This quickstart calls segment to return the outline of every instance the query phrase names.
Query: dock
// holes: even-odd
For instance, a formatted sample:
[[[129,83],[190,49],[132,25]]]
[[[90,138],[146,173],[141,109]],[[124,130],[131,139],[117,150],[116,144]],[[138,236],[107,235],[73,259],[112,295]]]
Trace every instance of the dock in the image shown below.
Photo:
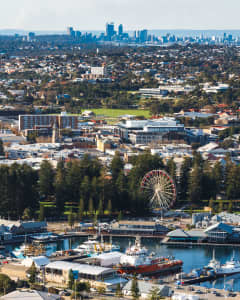
[[[88,256],[87,255],[83,256],[84,255],[75,254],[77,255],[62,255],[54,257],[52,257],[51,256],[50,261],[69,261],[69,262],[81,259],[88,258]]]
[[[219,275],[221,274],[214,274],[216,275],[202,276],[198,277],[184,280],[184,279],[181,281],[182,285],[190,285],[203,282],[212,281],[213,281],[219,278],[224,277],[224,275],[223,274]]]
[[[205,246],[210,247],[208,246],[221,247],[240,247],[240,244],[236,243],[232,244],[233,243],[217,243],[199,242],[195,242],[197,243],[191,242],[173,241],[169,241],[169,238],[167,237],[165,237],[160,243],[163,245],[184,246],[186,247],[201,246]]]

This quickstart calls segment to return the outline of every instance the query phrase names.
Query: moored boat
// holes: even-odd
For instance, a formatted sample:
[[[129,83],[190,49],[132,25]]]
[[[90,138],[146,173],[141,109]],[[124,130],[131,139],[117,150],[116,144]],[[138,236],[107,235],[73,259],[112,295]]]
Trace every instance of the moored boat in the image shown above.
[[[213,257],[211,261],[209,263],[207,267],[213,270],[214,270],[217,275],[231,275],[235,274],[240,273],[240,261],[236,260],[234,257],[234,252],[232,258],[224,264],[222,264],[218,261],[215,258],[215,251],[213,251]]]
[[[148,252],[146,248],[141,246],[140,239],[136,237],[135,245],[131,246],[127,249],[125,254],[120,258],[120,263],[118,267],[118,272],[122,274],[126,273],[129,274],[134,274],[151,275],[158,274],[160,275],[166,273],[174,273],[180,271],[183,263],[181,260],[176,260],[172,257],[173,258],[160,257],[156,257],[152,254],[148,255]]]
[[[83,255],[87,255],[92,256],[98,254],[105,253],[109,252],[120,251],[120,247],[117,245],[111,243],[106,243],[102,241],[100,242],[96,240],[88,240],[81,244],[77,247],[73,249],[74,251]]]

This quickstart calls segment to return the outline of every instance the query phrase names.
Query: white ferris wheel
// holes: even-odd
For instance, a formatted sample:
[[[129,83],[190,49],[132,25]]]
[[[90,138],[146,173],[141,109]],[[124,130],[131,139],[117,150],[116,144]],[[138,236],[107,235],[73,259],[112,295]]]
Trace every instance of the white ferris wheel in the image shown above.
[[[159,209],[164,210],[168,209],[173,206],[173,205],[176,200],[176,188],[173,180],[168,173],[162,170],[152,170],[146,174],[142,180],[141,185],[141,189],[146,195],[149,198],[150,202],[150,206],[154,209]]]

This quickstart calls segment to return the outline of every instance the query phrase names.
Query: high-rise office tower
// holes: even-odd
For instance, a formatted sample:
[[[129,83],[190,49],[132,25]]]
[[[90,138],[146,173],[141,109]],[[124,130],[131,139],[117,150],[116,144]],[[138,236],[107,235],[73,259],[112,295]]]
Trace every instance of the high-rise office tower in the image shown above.
[[[81,32],[80,31],[76,31],[75,33],[75,37],[78,39],[82,38],[81,37]]]
[[[148,32],[145,28],[143,31],[142,29],[139,33],[139,36],[140,42],[146,42],[148,38]]]
[[[106,26],[106,35],[109,40],[111,40],[111,39],[114,35],[115,33],[114,28],[114,24],[113,22],[111,23],[107,23]]]
[[[27,41],[32,41],[35,37],[35,33],[33,32],[29,32],[28,35],[27,39],[29,40]]]
[[[123,33],[123,26],[121,23],[118,27],[118,34],[120,37]]]
[[[75,37],[75,32],[73,28],[74,27],[68,27],[67,30],[67,34],[72,37]]]
[[[73,27],[68,27],[67,29],[67,33],[68,35],[72,35],[73,29]]]

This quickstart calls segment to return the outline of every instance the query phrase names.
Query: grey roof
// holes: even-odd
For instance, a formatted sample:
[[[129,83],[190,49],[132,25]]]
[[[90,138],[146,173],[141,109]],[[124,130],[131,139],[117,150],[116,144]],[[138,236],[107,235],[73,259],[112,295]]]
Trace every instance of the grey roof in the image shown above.
[[[181,229],[178,229],[174,230],[168,233],[167,236],[170,237],[185,237],[185,238],[189,237],[188,233]]]
[[[204,232],[207,233],[213,230],[214,230],[218,229],[226,232],[230,234],[232,234],[233,230],[233,227],[227,224],[223,223],[218,223],[214,224],[211,226],[205,229]]]
[[[187,232],[189,236],[194,237],[199,237],[204,238],[202,237],[207,237],[206,233],[202,230],[192,229],[194,230],[191,230]]]
[[[222,213],[218,214],[219,219],[222,220],[223,220],[227,223],[240,223],[240,215],[234,214],[233,213],[221,212]]]
[[[171,288],[169,286],[163,285],[154,284],[144,281],[138,281],[138,285],[140,293],[143,294],[149,294],[153,288],[158,288],[161,296],[169,296]],[[123,287],[123,291],[127,291],[127,292],[131,291],[132,280],[131,280]]]
[[[47,227],[47,223],[45,221],[39,222],[32,221],[34,222],[29,221],[31,222],[22,222],[21,225],[23,228],[28,229],[36,228]]]
[[[59,295],[51,294],[43,292],[32,290],[16,290],[18,291],[14,291],[1,297],[0,298],[0,299],[15,300],[27,300],[25,299],[32,300],[56,300],[60,299],[60,297]]]
[[[79,273],[84,274],[92,275],[97,276],[103,274],[114,272],[114,270],[110,268],[108,268],[97,266],[90,265],[84,264],[75,263],[63,261],[54,261],[45,266],[47,268],[58,270],[60,270],[71,271],[69,270],[79,271]]]

